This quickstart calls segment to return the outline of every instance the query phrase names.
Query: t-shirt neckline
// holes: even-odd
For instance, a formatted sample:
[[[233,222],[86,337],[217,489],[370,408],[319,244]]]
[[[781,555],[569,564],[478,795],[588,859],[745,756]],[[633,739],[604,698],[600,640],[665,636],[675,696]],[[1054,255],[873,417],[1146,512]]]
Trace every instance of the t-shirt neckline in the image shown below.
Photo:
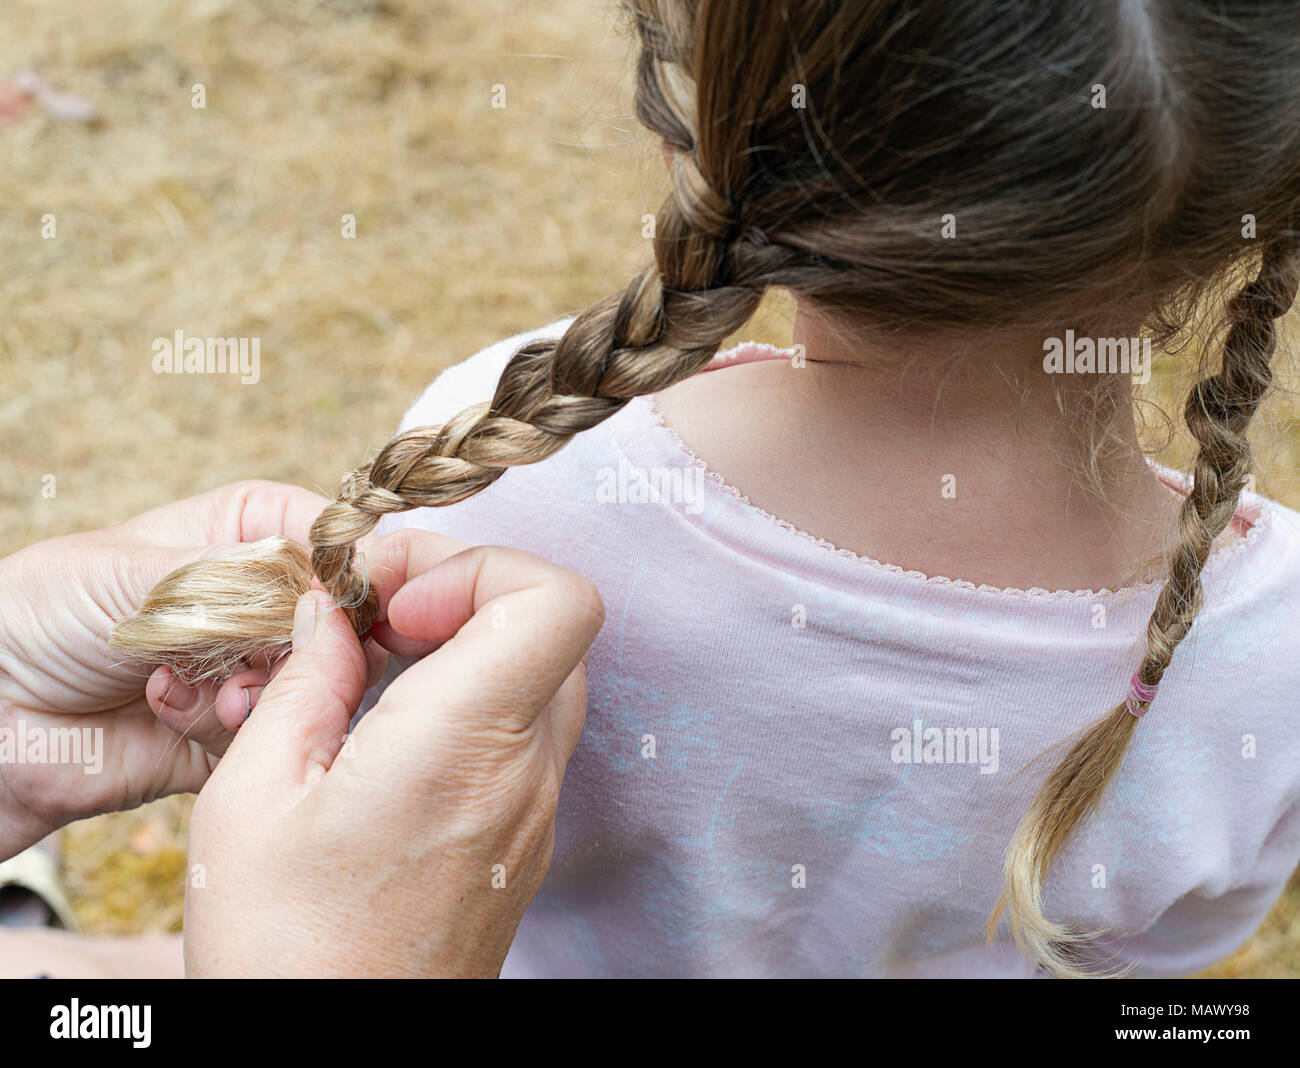
[[[801,571],[807,566],[806,550],[845,562],[867,571],[931,588],[957,590],[1000,599],[1085,602],[1116,599],[1152,598],[1164,584],[1164,579],[1110,589],[1058,589],[1002,587],[922,572],[845,550],[768,512],[753,503],[698,456],[667,421],[651,395],[635,398],[624,412],[626,418],[610,421],[623,424],[617,445],[629,461],[638,466],[680,466],[701,469],[703,485],[717,498],[726,499],[730,509],[740,509],[727,525],[733,544],[737,530],[736,517],[743,516],[755,525],[754,533],[763,540],[762,558],[772,558],[773,536],[789,540],[789,548],[802,550],[795,565]],[[1257,494],[1243,494],[1236,513],[1247,529],[1244,535],[1212,554],[1202,573],[1207,582],[1262,539],[1274,516],[1272,502]],[[753,362],[792,358],[795,350],[755,341],[746,341],[717,353],[702,373]],[[1173,491],[1185,495],[1191,483],[1191,476],[1148,460],[1158,478]],[[670,505],[685,516],[680,505]]]

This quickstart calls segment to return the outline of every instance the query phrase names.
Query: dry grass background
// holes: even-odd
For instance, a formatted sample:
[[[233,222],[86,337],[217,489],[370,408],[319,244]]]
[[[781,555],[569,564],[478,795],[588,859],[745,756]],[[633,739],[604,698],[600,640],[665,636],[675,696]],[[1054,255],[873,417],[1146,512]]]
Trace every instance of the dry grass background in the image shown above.
[[[473,4],[428,0],[8,0],[0,14],[0,79],[26,67],[96,102],[101,119],[94,127],[33,114],[0,131],[0,240],[8,258],[0,283],[0,551],[9,552],[36,539],[112,523],[153,505],[240,478],[268,477],[333,491],[339,476],[390,435],[405,407],[437,371],[501,337],[575,311],[622,284],[647,254],[640,220],[663,196],[656,150],[631,118],[628,42],[612,0],[480,0]],[[188,799],[171,800],[79,824],[65,831],[67,877],[81,921],[94,934],[180,929]],[[261,337],[261,382],[151,372],[151,341],[179,329],[192,336]],[[1294,888],[1249,946],[1214,971],[1222,975],[1300,975],[1300,888]],[[1294,402],[1283,398],[1263,428],[1264,489],[1296,506],[1300,446]],[[788,307],[776,299],[745,333],[776,343],[788,338]],[[58,238],[41,240],[41,218],[56,215]],[[341,236],[343,214],[356,215],[356,239]],[[195,83],[206,88],[206,109],[190,106]],[[40,493],[47,473],[58,480],[53,500]],[[491,107],[496,85],[505,86],[506,108]]]

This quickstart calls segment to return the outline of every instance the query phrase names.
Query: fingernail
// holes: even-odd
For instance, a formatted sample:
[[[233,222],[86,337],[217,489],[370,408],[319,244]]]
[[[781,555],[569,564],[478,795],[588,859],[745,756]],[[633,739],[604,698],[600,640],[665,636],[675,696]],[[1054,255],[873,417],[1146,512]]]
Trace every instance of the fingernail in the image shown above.
[[[291,636],[291,646],[293,651],[297,651],[311,640],[315,631],[318,603],[313,591],[309,591],[300,597],[295,608],[294,620]]]
[[[176,711],[186,711],[194,705],[197,695],[197,690],[173,676],[164,694],[162,703]]]

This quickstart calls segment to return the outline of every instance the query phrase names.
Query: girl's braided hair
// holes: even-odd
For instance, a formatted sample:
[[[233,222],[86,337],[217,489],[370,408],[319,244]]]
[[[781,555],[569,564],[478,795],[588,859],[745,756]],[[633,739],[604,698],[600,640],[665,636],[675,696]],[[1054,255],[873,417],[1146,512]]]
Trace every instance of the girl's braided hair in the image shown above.
[[[1157,684],[1201,608],[1201,572],[1215,540],[1230,524],[1252,463],[1246,430],[1270,384],[1277,321],[1292,307],[1300,280],[1300,32],[1290,0],[1094,0],[1032,5],[974,0],[780,0],[625,0],[641,42],[636,84],[636,114],[670,151],[671,192],[657,215],[653,265],[578,316],[560,339],[531,342],[509,360],[490,403],[466,409],[442,426],[408,430],[351,474],[312,527],[310,564],[296,546],[255,547],[183,568],[162,582],[139,613],[116,628],[116,648],[191,674],[220,673],[258,653],[286,648],[295,599],[315,575],[364,632],[375,618],[376,604],[354,559],[354,546],[385,514],[460,501],[486,488],[512,466],[541,461],[639,396],[663,390],[701,370],[727,337],[745,325],[768,288],[783,287],[832,321],[907,332],[1042,323],[1109,307],[1140,316],[1163,342],[1243,269],[1255,275],[1229,302],[1221,368],[1195,385],[1184,418],[1199,449],[1164,587],[1150,618],[1138,678]],[[1045,876],[1075,829],[1096,809],[1138,723],[1122,702],[1081,734],[1026,810],[1006,856],[1006,888],[990,922],[990,935],[1004,910],[1020,948],[1055,975],[1083,975],[1079,932],[1045,919],[1040,900]],[[956,239],[940,232],[944,218],[956,223]]]

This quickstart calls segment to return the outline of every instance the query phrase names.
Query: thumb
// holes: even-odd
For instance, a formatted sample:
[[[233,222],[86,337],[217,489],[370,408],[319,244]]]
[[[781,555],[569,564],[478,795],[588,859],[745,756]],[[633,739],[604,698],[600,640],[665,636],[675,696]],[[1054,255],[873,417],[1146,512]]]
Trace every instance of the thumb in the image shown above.
[[[300,598],[295,609],[291,654],[267,686],[253,714],[239,731],[222,763],[233,760],[246,765],[259,783],[296,785],[311,782],[328,770],[341,748],[351,720],[366,690],[367,662],[347,615],[322,591],[310,590]]]
[[[83,576],[82,584],[111,618],[115,620],[114,635],[120,638],[124,632],[131,633],[130,644],[120,650],[147,663],[159,664],[159,659],[150,659],[152,654],[160,653],[156,637],[145,627],[145,637],[135,631],[139,626],[137,613],[155,596],[156,587],[181,569],[205,559],[229,556],[234,551],[247,549],[247,544],[223,543],[219,544],[144,548],[123,545],[121,551],[97,555],[88,554],[78,562]]]
[[[95,589],[101,588],[105,603],[116,619],[125,619],[140,608],[156,586],[173,572],[204,557],[230,551],[233,545],[213,546],[194,545],[190,546],[149,547],[144,549],[135,548],[111,557],[115,566],[109,574],[108,579],[88,588]]]

